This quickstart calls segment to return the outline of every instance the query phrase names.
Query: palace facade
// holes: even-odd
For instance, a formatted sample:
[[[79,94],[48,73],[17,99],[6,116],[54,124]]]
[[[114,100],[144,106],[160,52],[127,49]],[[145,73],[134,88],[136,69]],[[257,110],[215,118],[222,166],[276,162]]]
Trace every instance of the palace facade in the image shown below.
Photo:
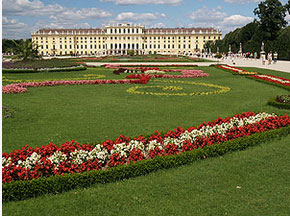
[[[121,24],[106,26],[104,28],[90,29],[41,29],[34,33],[32,33],[32,40],[38,47],[40,54],[45,56],[48,55],[126,55],[129,50],[134,52],[136,54],[151,54],[155,53],[160,54],[181,54],[190,55],[203,51],[205,43],[209,41],[214,41],[222,38],[222,32],[213,28],[151,28],[147,29],[142,25]]]

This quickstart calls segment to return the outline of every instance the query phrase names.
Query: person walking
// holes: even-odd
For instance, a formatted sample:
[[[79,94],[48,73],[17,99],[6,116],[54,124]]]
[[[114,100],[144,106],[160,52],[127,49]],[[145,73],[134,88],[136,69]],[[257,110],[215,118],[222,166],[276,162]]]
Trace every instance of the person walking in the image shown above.
[[[272,54],[271,50],[268,54],[268,64],[269,66],[272,62]]]
[[[262,66],[263,65],[265,65],[266,59],[266,54],[265,53],[261,53]]]
[[[274,64],[276,64],[278,59],[278,55],[277,51],[275,51],[274,56]]]
[[[254,54],[254,59],[257,59],[258,55],[256,51]]]

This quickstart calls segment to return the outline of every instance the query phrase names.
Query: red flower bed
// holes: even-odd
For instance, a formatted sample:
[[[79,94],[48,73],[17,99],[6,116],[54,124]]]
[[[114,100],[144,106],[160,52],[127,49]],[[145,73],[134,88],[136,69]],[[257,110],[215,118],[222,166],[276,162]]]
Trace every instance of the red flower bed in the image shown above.
[[[249,76],[251,77],[262,80],[273,83],[279,84],[285,86],[290,86],[290,79],[288,79],[281,77],[270,75],[252,75],[254,76]]]
[[[64,173],[80,173],[85,171],[103,169],[146,159],[153,158],[159,155],[163,156],[179,154],[183,152],[206,147],[210,145],[215,144],[265,131],[276,129],[290,125],[290,117],[286,115],[284,116],[276,116],[265,113],[256,114],[251,112],[241,114],[223,119],[219,118],[215,121],[201,124],[197,128],[191,127],[186,130],[180,127],[167,133],[163,136],[157,131],[147,139],[140,135],[132,139],[122,135],[115,140],[107,140],[100,144],[94,146],[90,145],[81,145],[74,141],[64,143],[59,147],[52,143],[45,146],[34,148],[26,146],[22,148],[9,153],[2,153],[2,182],[7,182],[30,179],[54,175],[61,175]]]
[[[67,80],[61,81],[48,81],[38,82],[24,83],[10,84],[2,87],[2,93],[6,94],[15,93],[22,93],[27,92],[27,87],[39,87],[48,86],[69,85],[84,85],[89,84],[89,85],[110,84],[145,84],[149,82],[150,78],[150,76],[142,74],[136,79],[138,80],[87,80],[71,81]]]

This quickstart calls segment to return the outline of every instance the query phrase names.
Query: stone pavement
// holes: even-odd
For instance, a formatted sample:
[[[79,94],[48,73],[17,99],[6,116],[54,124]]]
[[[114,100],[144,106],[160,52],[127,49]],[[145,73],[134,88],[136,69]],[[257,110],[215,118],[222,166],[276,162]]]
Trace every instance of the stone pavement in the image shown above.
[[[235,58],[235,63],[234,65],[231,59],[231,58],[226,59],[223,61],[211,58],[208,58],[208,60],[212,60],[216,62],[116,62],[112,63],[106,62],[108,63],[102,62],[87,62],[86,64],[90,66],[101,66],[106,64],[119,65],[189,65],[208,66],[214,64],[220,63],[221,64],[227,64],[232,66],[241,67],[254,67],[267,69],[276,70],[278,71],[290,73],[290,61],[279,61],[275,64],[267,65],[269,64],[262,65],[262,61],[260,59],[254,60],[239,58]]]
[[[259,59],[251,59],[235,58],[235,63],[234,65],[231,59],[232,58],[228,58],[223,61],[220,61],[220,63],[225,64],[227,64],[231,66],[242,67],[252,67],[268,69],[284,72],[290,73],[290,61],[279,61],[275,64],[271,63],[273,64],[268,65],[267,61],[265,65],[262,65],[262,61]]]

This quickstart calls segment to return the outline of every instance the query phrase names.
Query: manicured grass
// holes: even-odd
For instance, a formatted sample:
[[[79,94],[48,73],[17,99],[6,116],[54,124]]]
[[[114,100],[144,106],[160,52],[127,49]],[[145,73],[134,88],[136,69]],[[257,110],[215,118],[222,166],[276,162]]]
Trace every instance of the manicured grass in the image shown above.
[[[274,141],[241,151],[216,158],[211,158],[178,168],[156,172],[145,176],[109,184],[99,185],[86,189],[81,189],[57,195],[49,195],[18,202],[3,203],[3,215],[202,215],[271,215],[288,216],[290,209],[290,197],[289,168],[290,158],[289,153],[290,149],[289,136],[280,140]]]
[[[238,113],[250,111],[258,112],[263,111],[280,114],[289,113],[289,110],[283,110],[267,105],[267,101],[271,97],[278,95],[288,94],[288,91],[277,87],[258,82],[211,67],[194,67],[194,69],[202,69],[211,76],[202,78],[178,79],[182,81],[187,81],[209,83],[230,87],[231,91],[225,94],[202,96],[156,96],[131,94],[125,91],[136,85],[94,85],[29,88],[27,93],[14,95],[3,95],[3,105],[15,110],[14,117],[3,120],[3,151],[8,152],[22,147],[27,144],[34,147],[44,145],[52,142],[59,145],[69,140],[73,139],[81,143],[101,142],[107,139],[114,139],[121,134],[130,136],[147,135],[151,134],[156,130],[166,132],[179,126],[186,127],[195,126],[205,121],[214,120],[219,117],[227,117]],[[123,79],[127,74],[114,75],[110,69],[98,68],[91,68],[86,71],[74,72],[45,73],[31,74],[7,74],[6,78],[39,79],[81,77],[87,74],[104,74],[106,79]],[[181,84],[170,84],[170,86],[183,86],[186,92],[216,90],[211,88]],[[153,86],[169,84],[151,81],[147,85]]]

